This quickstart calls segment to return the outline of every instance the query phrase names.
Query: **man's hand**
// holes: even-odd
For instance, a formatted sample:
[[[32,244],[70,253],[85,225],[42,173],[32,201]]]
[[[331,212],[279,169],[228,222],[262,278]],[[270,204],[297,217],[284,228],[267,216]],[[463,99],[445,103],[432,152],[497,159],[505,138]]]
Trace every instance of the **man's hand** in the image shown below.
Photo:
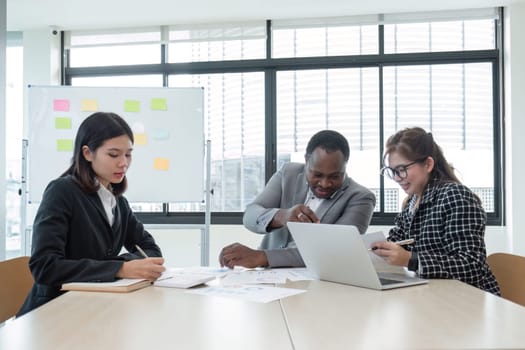
[[[146,279],[151,281],[155,281],[161,274],[165,269],[163,265],[164,259],[160,257],[151,257],[153,258],[138,259],[125,262],[124,263],[119,271],[117,272],[116,277],[121,278],[135,278]]]
[[[225,267],[232,268],[235,266],[242,266],[248,268],[263,267],[268,265],[267,255],[261,250],[255,250],[243,245],[239,243],[234,243],[223,248],[219,255],[219,262],[222,267],[227,266]]]
[[[279,228],[285,226],[288,221],[297,222],[317,223],[321,222],[313,210],[303,204],[298,204],[288,209],[282,209],[278,210],[274,217],[269,225],[269,229],[274,229]]]

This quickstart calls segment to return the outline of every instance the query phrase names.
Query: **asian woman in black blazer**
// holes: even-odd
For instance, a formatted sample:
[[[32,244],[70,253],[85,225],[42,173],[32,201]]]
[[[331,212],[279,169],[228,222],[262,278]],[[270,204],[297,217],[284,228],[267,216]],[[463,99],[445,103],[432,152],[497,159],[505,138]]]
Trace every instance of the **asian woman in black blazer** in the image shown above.
[[[132,131],[124,119],[114,113],[98,112],[89,116],[81,123],[76,136],[71,166],[57,179],[50,182],[45,191],[33,224],[32,253],[29,263],[35,282],[18,316],[28,312],[62,294],[61,285],[68,282],[109,282],[121,278],[144,278],[153,281],[165,270],[160,250],[153,238],[136,218],[123,194],[127,187],[126,172],[130,166],[134,139]],[[142,248],[149,258],[143,258],[136,246]],[[120,254],[123,247],[128,251],[124,254]]]

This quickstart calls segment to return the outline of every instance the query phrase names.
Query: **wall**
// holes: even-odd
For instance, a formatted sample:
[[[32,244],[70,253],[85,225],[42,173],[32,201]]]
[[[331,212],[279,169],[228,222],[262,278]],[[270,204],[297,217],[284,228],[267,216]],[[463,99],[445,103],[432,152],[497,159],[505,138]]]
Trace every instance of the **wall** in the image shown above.
[[[523,215],[523,200],[525,196],[525,184],[523,180],[525,171],[525,164],[522,151],[525,147],[525,139],[522,133],[525,128],[525,43],[522,36],[525,31],[525,3],[518,3],[506,8],[505,19],[505,71],[505,83],[506,153],[506,191],[507,221],[508,233],[511,240],[509,251],[525,256],[525,215]]]
[[[5,234],[6,220],[6,176],[1,174],[6,174],[6,160],[5,127],[0,127],[0,149],[0,176],[0,202],[0,227],[2,231],[0,231],[0,261],[5,260],[5,254],[6,238]],[[5,107],[6,89],[6,8],[7,10],[6,0],[0,0],[0,67],[3,67],[0,70],[0,125],[6,125],[6,111]]]

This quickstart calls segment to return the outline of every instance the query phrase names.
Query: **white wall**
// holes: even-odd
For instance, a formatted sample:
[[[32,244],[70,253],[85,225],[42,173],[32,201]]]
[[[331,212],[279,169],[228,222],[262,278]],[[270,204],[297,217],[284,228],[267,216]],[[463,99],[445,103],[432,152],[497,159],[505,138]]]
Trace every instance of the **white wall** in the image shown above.
[[[506,179],[507,183],[506,194],[507,219],[508,235],[511,241],[508,251],[525,256],[525,214],[523,202],[525,198],[525,160],[522,153],[525,148],[525,138],[522,133],[525,128],[525,43],[523,36],[525,29],[525,3],[518,3],[506,8],[505,23],[505,34],[506,38],[505,53],[505,85],[506,149]]]
[[[6,177],[2,174],[6,174],[6,149],[5,138],[6,128],[1,126],[0,131],[0,176],[0,200],[0,261],[5,260],[6,232],[5,234],[6,222]],[[5,106],[6,90],[6,8],[7,10],[6,0],[0,0],[0,66],[3,69],[0,69],[0,125],[6,125],[6,110]]]

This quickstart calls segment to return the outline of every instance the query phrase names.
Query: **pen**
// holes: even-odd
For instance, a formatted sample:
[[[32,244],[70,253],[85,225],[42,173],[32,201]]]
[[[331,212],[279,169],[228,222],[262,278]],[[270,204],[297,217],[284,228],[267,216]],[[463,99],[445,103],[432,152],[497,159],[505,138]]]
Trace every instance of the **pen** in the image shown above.
[[[142,250],[140,246],[136,245],[135,246],[139,252],[144,258],[148,258],[148,255]]]
[[[402,246],[414,243],[416,241],[412,238],[408,239],[402,240],[400,241],[394,242],[392,243],[396,243],[394,244]],[[374,248],[369,248],[369,250],[374,250],[379,249],[376,247],[372,247]]]
[[[410,244],[414,243],[415,240],[412,238],[408,239],[407,239],[395,242],[394,243],[398,245],[402,245],[401,246]]]

